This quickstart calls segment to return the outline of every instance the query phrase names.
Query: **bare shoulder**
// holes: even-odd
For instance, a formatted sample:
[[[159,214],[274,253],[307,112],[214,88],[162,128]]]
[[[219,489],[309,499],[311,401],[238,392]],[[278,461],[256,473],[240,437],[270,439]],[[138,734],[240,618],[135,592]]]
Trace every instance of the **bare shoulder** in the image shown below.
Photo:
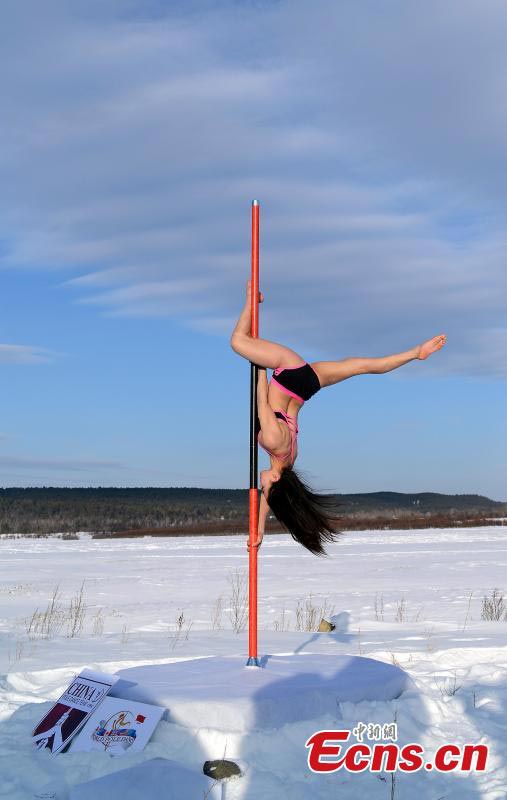
[[[258,404],[258,415],[261,428],[263,432],[263,438],[272,435],[277,435],[280,431],[280,426],[278,418],[276,416],[274,411],[267,401],[267,400]]]
[[[285,433],[280,422],[273,414],[273,420],[269,420],[266,425],[262,425],[262,419],[261,422],[261,434],[264,445],[268,448],[272,450],[283,448],[285,441]]]

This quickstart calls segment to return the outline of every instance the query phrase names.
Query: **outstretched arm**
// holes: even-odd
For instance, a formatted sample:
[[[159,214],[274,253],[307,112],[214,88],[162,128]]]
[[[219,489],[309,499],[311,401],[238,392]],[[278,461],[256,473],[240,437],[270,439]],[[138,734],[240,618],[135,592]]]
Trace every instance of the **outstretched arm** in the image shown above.
[[[258,373],[257,396],[258,415],[262,433],[263,443],[268,447],[276,447],[280,439],[280,429],[278,421],[268,402],[268,386],[266,368],[260,368]]]
[[[265,526],[266,520],[270,510],[269,506],[265,497],[263,493],[261,492],[259,511],[258,532],[262,542],[262,537],[265,531]]]
[[[260,498],[258,521],[258,527],[257,538],[254,542],[254,546],[260,546],[262,543],[263,537],[265,530],[265,525],[267,517],[269,513],[269,506],[263,493],[261,491]]]

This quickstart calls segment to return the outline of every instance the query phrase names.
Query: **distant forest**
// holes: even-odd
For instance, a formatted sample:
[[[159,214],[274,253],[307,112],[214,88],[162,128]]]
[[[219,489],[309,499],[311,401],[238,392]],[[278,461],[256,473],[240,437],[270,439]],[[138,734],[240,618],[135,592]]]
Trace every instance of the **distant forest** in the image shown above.
[[[244,533],[248,526],[248,490],[181,488],[75,488],[0,488],[0,534],[28,534],[43,535],[86,531],[99,535],[140,535],[144,534],[177,535],[192,533]],[[448,495],[436,493],[407,494],[392,492],[376,492],[360,494],[333,494],[336,504],[337,528],[352,529],[375,527],[408,528],[437,527],[484,524],[503,524],[507,515],[507,504],[478,495]],[[268,520],[267,530],[281,530],[275,518]]]

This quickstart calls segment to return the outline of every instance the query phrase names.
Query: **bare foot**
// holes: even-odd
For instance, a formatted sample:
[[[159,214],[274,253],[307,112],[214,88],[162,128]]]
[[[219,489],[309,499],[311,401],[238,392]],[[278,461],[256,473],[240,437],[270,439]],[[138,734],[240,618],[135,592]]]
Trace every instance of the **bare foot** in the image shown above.
[[[250,302],[251,290],[251,280],[247,280],[247,302]],[[261,303],[264,301],[264,297],[262,292],[259,292],[259,303]]]
[[[420,360],[424,360],[430,355],[434,352],[441,349],[445,345],[446,341],[446,336],[447,335],[443,334],[426,341],[418,347],[418,354],[417,356]]]

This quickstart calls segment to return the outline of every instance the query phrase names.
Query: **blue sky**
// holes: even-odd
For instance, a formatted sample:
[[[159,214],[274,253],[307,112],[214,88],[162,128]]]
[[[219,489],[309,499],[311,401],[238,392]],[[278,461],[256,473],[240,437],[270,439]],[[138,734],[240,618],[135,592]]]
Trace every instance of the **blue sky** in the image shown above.
[[[507,76],[504,36],[507,8],[503,2],[427,2],[423,18],[417,2],[206,2],[137,4],[118,2],[4,2],[0,11],[0,80],[3,110],[0,128],[0,370],[2,385],[0,428],[0,485],[243,487],[248,481],[248,366],[229,349],[229,333],[240,308],[249,267],[250,201],[256,196],[261,202],[261,283],[267,298],[261,313],[261,334],[297,349],[308,361],[402,351],[441,331],[448,335],[447,347],[427,362],[413,363],[390,375],[358,377],[318,394],[300,413],[300,467],[318,489],[351,492],[382,490],[476,492],[507,501],[506,414],[507,344],[505,243],[507,118],[502,103]]]

